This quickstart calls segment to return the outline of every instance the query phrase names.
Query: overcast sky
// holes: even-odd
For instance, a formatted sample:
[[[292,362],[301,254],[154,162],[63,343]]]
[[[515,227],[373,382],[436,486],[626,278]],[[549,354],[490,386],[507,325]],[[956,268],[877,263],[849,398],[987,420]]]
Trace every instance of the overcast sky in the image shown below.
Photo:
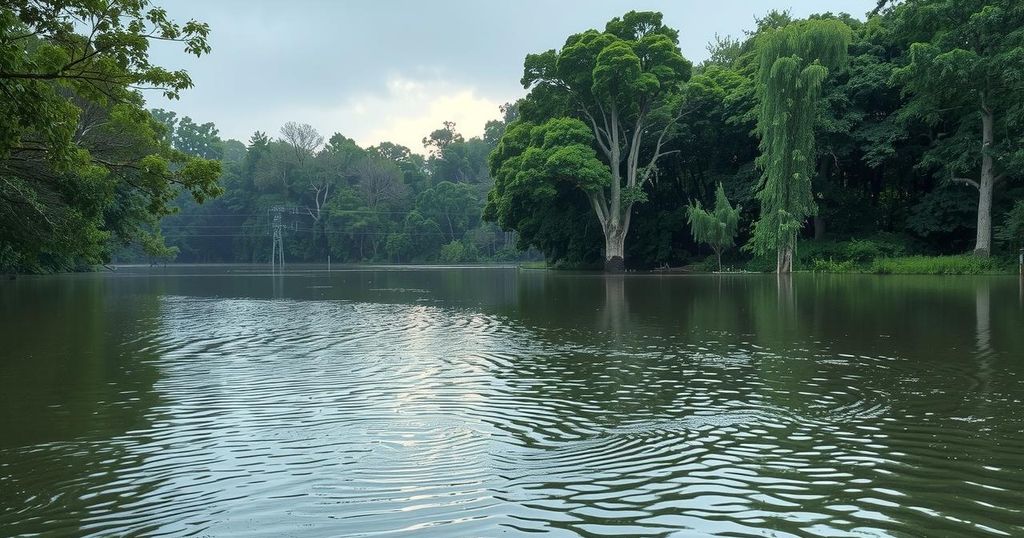
[[[696,64],[707,57],[706,45],[717,34],[739,36],[770,8],[788,9],[797,17],[820,11],[847,12],[860,18],[875,5],[876,0],[693,0],[660,1],[578,0],[453,1],[369,0],[293,0],[287,3],[262,0],[157,0],[178,22],[193,18],[210,23],[212,53],[197,59],[163,43],[154,47],[153,60],[160,65],[189,70],[195,86],[174,103],[156,95],[148,96],[150,107],[172,109],[199,122],[214,121],[223,137],[245,141],[257,129],[276,137],[286,120],[313,124],[326,138],[338,131],[365,147],[387,139],[422,153],[421,139],[445,120],[453,120],[466,137],[482,134],[484,122],[498,116],[498,106],[526,94],[520,84],[524,55],[560,47],[568,35],[591,28],[603,28],[605,21],[632,9],[663,11],[666,24],[679,30],[682,53]]]

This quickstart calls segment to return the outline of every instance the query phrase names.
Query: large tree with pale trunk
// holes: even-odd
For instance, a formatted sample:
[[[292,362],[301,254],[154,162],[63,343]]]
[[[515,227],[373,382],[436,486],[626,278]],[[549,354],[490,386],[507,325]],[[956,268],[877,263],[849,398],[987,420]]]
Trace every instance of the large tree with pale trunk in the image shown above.
[[[589,133],[586,145],[594,147],[606,173],[596,182],[591,156],[580,148],[579,132],[575,124],[552,118],[557,124],[546,130],[536,126],[536,133],[548,133],[549,139],[516,140],[525,152],[531,147],[537,155],[543,153],[557,162],[541,161],[535,158],[524,159],[522,164],[536,166],[534,177],[548,175],[552,181],[569,181],[577,184],[587,197],[600,224],[605,240],[605,270],[620,271],[624,268],[625,240],[629,230],[634,205],[647,199],[642,184],[656,177],[658,160],[668,153],[665,146],[680,118],[682,88],[691,75],[691,63],[682,56],[678,44],[678,32],[664,25],[661,13],[632,11],[607,23],[604,31],[591,30],[570,36],[561,50],[527,55],[523,86],[552,99],[563,99],[568,105],[562,112],[583,124]],[[557,152],[560,140],[550,139],[558,133],[571,133],[567,140],[567,151]],[[581,177],[576,177],[565,158],[581,158]],[[497,150],[499,156],[520,153]],[[492,167],[500,168],[503,163],[492,159]],[[557,169],[561,175],[550,175]]]
[[[954,182],[974,187],[978,193],[975,255],[987,257],[991,254],[993,193],[1005,179],[1019,175],[1024,162],[1024,3],[1019,0],[911,0],[892,8],[897,21],[896,31],[911,43],[908,65],[896,72],[896,82],[902,83],[909,99],[902,113],[922,119],[934,127],[937,134],[922,164]]]

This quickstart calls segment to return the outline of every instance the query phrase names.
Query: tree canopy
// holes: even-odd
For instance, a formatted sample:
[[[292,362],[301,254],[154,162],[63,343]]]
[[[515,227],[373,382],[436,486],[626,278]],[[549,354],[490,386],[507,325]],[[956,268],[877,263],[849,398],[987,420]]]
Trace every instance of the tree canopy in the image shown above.
[[[581,164],[587,177],[595,161],[579,148],[589,143],[595,146],[608,171],[606,180],[597,181],[591,176],[577,183],[592,207],[605,239],[604,254],[606,269],[616,271],[623,269],[625,240],[630,227],[634,205],[647,199],[643,184],[656,178],[658,160],[669,152],[664,147],[672,136],[681,116],[680,95],[691,73],[691,63],[682,56],[678,46],[678,32],[664,25],[661,13],[632,11],[608,22],[604,31],[591,30],[570,36],[561,50],[527,55],[524,65],[523,86],[534,90],[530,94],[535,101],[557,100],[560,106],[552,107],[553,114],[544,120],[557,122],[564,118],[573,118],[575,123],[562,123],[573,131],[565,151],[557,152],[558,132],[567,132],[553,125],[544,131],[552,134],[547,147],[564,171]],[[582,140],[580,125],[590,130],[592,141]],[[524,165],[540,165],[535,159],[526,159]],[[491,166],[500,168],[503,163],[496,159]],[[544,167],[560,166],[545,161]]]
[[[1021,88],[1024,42],[1024,6],[1011,0],[910,0],[883,3],[864,19],[828,12],[797,19],[786,12],[769,11],[741,36],[715,36],[702,63],[694,65],[679,53],[679,34],[656,12],[628,12],[598,28],[569,35],[560,49],[525,55],[522,80],[526,96],[500,107],[485,125],[439,124],[414,149],[386,141],[363,146],[342,132],[322,132],[301,121],[262,126],[244,141],[224,139],[216,124],[142,98],[173,98],[192,85],[187,73],[151,64],[148,45],[154,40],[170,42],[192,56],[209,53],[209,27],[197,21],[176,22],[145,0],[11,2],[0,7],[0,268],[5,271],[56,271],[115,261],[166,259],[197,262],[263,262],[271,255],[271,211],[284,211],[286,260],[313,262],[461,263],[543,258],[554,266],[634,270],[668,266],[710,269],[723,265],[759,271],[822,268],[884,255],[963,253],[1007,259],[1020,244],[1024,133]]]
[[[209,51],[207,25],[193,20],[180,25],[169,19],[165,11],[144,1],[115,0],[104,2],[76,1],[17,2],[0,7],[0,172],[0,266],[39,271],[69,269],[81,263],[106,262],[118,245],[141,241],[152,253],[167,253],[159,240],[158,219],[173,212],[172,202],[181,190],[200,201],[219,194],[220,163],[172,149],[165,125],[144,109],[141,88],[157,89],[172,99],[192,84],[185,71],[172,71],[149,63],[148,51],[151,40],[178,42],[188,54],[201,55]]]

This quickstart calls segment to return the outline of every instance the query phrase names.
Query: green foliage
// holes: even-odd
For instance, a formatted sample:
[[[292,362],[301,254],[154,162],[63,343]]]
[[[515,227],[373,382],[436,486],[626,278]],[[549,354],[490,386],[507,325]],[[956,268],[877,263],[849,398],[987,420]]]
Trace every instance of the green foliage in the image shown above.
[[[569,36],[561,50],[526,55],[522,84],[532,92],[520,107],[522,125],[553,133],[552,140],[509,130],[503,138],[511,138],[506,148],[500,144],[491,164],[491,173],[498,179],[498,169],[518,160],[530,170],[534,187],[523,189],[508,189],[495,193],[493,208],[486,214],[506,228],[518,231],[526,243],[543,249],[548,254],[565,251],[565,243],[555,244],[552,237],[540,237],[534,232],[523,233],[524,227],[545,228],[532,219],[505,216],[513,213],[514,197],[521,194],[549,198],[549,204],[577,208],[576,202],[550,199],[555,196],[574,196],[572,189],[537,188],[541,182],[554,177],[569,181],[583,192],[604,237],[604,256],[610,269],[621,270],[627,236],[635,206],[649,200],[643,184],[658,176],[658,160],[667,154],[663,145],[673,139],[678,126],[685,83],[691,76],[692,65],[680,54],[677,31],[664,25],[661,13],[632,11],[607,23],[604,31],[590,30]],[[557,132],[562,131],[569,147],[557,154],[555,145],[563,143]],[[590,139],[582,139],[583,130],[589,131]],[[599,174],[596,164],[601,164],[605,170]]]
[[[439,255],[439,261],[443,263],[470,263],[478,261],[478,255],[474,248],[462,241],[453,241],[442,246]]]
[[[329,255],[335,263],[356,262],[427,263],[442,261],[442,247],[446,261],[515,260],[523,256],[515,247],[515,236],[481,221],[482,194],[490,185],[486,157],[491,148],[482,138],[463,139],[450,121],[444,130],[452,136],[436,133],[430,137],[447,142],[437,144],[429,159],[388,141],[365,149],[338,132],[321,145],[321,136],[310,127],[291,122],[281,130],[283,138],[275,141],[261,132],[254,133],[240,157],[223,156],[225,196],[202,206],[181,199],[182,212],[164,219],[163,229],[170,242],[181,249],[180,261],[252,262],[265,261],[270,254],[269,209],[278,206],[286,207],[284,238],[287,261],[324,263]],[[490,129],[505,132],[504,120],[495,120]],[[221,146],[237,148],[241,143],[226,141]]]
[[[1018,179],[1024,162],[1024,100],[1019,99],[1024,43],[1024,4],[1007,0],[905,0],[863,21],[826,13],[795,21],[788,13],[769,12],[742,39],[717,38],[710,60],[694,69],[678,50],[678,31],[665,26],[660,13],[633,12],[567,38],[561,49],[527,56],[524,66],[525,99],[503,106],[479,137],[462,136],[451,121],[424,137],[425,156],[388,141],[365,149],[338,132],[325,141],[311,126],[289,122],[277,138],[258,131],[246,142],[220,139],[215,125],[158,109],[146,113],[137,86],[156,86],[173,95],[190,84],[186,73],[153,67],[147,58],[149,33],[197,54],[207,52],[205,24],[176,24],[146,2],[108,2],[123,15],[115,21],[95,3],[20,2],[0,8],[0,247],[0,269],[51,271],[104,262],[130,242],[132,260],[157,259],[179,249],[178,261],[265,261],[269,253],[269,208],[290,206],[286,244],[288,261],[431,263],[521,259],[533,247],[554,267],[598,267],[618,254],[633,268],[696,265],[711,267],[734,240],[759,255],[728,261],[751,270],[779,269],[780,250],[790,249],[794,268],[837,272],[870,270],[877,260],[964,252],[983,233],[979,199],[970,188],[990,177],[991,215],[998,247],[1016,253],[1024,223]],[[711,260],[701,260],[701,242],[722,246]],[[734,211],[719,219],[719,199]]]
[[[977,203],[964,195],[962,188],[944,185],[921,196],[910,209],[906,222],[908,230],[922,237],[946,234],[959,228],[974,229],[973,215],[977,208]]]
[[[717,186],[714,210],[710,212],[702,208],[699,200],[692,203],[687,209],[688,224],[690,225],[693,238],[699,242],[709,245],[715,253],[718,261],[718,270],[721,271],[721,252],[733,246],[738,229],[741,207],[732,208],[721,183]]]
[[[1002,225],[996,229],[996,237],[1000,240],[1004,242],[1012,248],[1024,246],[1024,200],[1018,200],[1010,211],[1006,215]]]
[[[752,250],[758,254],[789,250],[795,246],[797,235],[804,222],[816,209],[811,190],[814,165],[814,125],[823,83],[830,69],[840,69],[845,64],[851,35],[849,27],[837,20],[809,20],[797,22],[759,35],[756,42],[758,64],[757,75],[759,104],[757,130],[761,138],[758,165],[763,172],[757,187],[757,198],[761,204],[761,216],[755,224],[751,244]],[[779,271],[786,271],[780,256]]]
[[[485,220],[496,223],[505,230],[514,230],[519,234],[521,245],[536,247],[549,255],[559,251],[567,227],[563,211],[559,211],[563,194],[577,189],[586,192],[598,192],[609,183],[608,168],[598,158],[592,146],[593,134],[587,126],[579,120],[564,117],[551,119],[540,126],[521,120],[512,123],[489,158],[490,170],[495,183],[488,195],[483,214]]]
[[[814,272],[829,273],[849,273],[858,271],[858,264],[852,260],[836,261],[830,258],[828,259],[814,259],[811,265],[810,270]]]
[[[421,193],[416,202],[418,210],[422,213],[434,213],[437,217],[437,222],[450,241],[458,241],[471,226],[475,225],[479,218],[478,213],[478,203],[475,190],[469,184],[443,181],[435,186]]]
[[[1024,102],[1021,98],[1021,81],[1024,77],[1024,4],[1016,0],[912,0],[898,6],[889,14],[896,22],[896,29],[911,43],[906,64],[893,72],[893,82],[903,88],[907,101],[901,112],[902,117],[921,121],[935,130],[935,139],[917,166],[940,177],[978,188],[977,200],[975,252],[986,257],[990,251],[993,190],[1009,179],[1019,178],[1024,159]]]
[[[796,260],[795,264],[798,269],[807,269],[819,272],[847,272],[866,269],[876,259],[904,256],[909,250],[906,239],[886,234],[882,234],[873,237],[843,241],[801,241],[796,251]]]
[[[920,256],[915,256],[895,258],[880,258],[873,261],[868,272],[879,274],[909,274],[932,275],[972,275],[989,274],[1005,272],[1005,268],[996,260],[964,255],[958,256],[940,256],[936,257]]]
[[[180,25],[168,19],[165,11],[144,1],[115,0],[110,2],[75,0],[68,2],[47,1],[7,4],[0,8],[0,120],[0,241],[5,247],[5,263],[9,269],[24,271],[64,270],[107,261],[117,246],[140,240],[151,253],[165,255],[172,251],[161,244],[157,220],[174,211],[172,203],[181,191],[200,201],[219,195],[220,164],[172,149],[169,131],[173,118],[154,119],[144,108],[139,88],[156,88],[172,99],[192,84],[186,72],[169,70],[150,63],[148,53],[151,40],[178,42],[188,54],[200,55],[209,51],[207,25],[192,20]]]

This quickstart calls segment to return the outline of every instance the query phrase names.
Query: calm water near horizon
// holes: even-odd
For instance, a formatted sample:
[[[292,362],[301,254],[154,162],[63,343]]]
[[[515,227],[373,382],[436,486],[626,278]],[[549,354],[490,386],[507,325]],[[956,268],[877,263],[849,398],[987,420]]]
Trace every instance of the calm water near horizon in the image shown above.
[[[1024,293],[1017,277],[920,277],[800,274],[781,282],[772,275],[629,275],[624,276],[495,268],[348,268],[329,272],[296,266],[274,276],[266,266],[171,266],[0,281],[0,536],[44,535],[291,536],[510,536],[545,531],[554,535],[807,536],[1024,536]]]

